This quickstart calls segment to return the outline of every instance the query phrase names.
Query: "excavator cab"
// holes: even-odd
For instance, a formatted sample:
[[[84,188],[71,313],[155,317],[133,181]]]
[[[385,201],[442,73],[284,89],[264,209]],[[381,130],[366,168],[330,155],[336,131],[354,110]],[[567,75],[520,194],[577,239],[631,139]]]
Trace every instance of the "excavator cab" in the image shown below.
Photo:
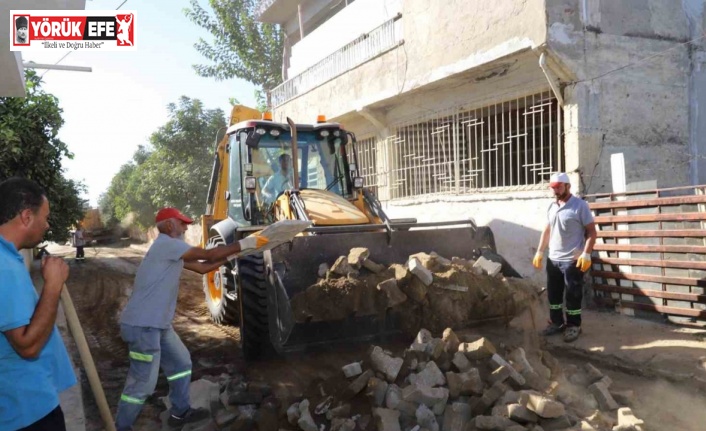
[[[472,219],[438,223],[419,223],[414,219],[395,220],[388,217],[373,192],[365,187],[356,170],[355,136],[336,123],[296,124],[290,119],[287,124],[253,118],[231,125],[218,146],[209,193],[208,210],[202,221],[204,230],[203,245],[209,247],[232,243],[279,220],[295,219],[310,221],[312,225],[289,243],[258,255],[250,255],[232,260],[218,270],[204,276],[204,289],[208,306],[214,322],[240,325],[243,353],[247,359],[256,359],[267,353],[301,349],[310,346],[344,340],[362,340],[400,331],[400,322],[389,314],[356,312],[331,320],[312,319],[298,311],[307,289],[320,281],[319,265],[332,263],[355,247],[365,247],[378,264],[405,263],[412,254],[424,252],[470,259],[477,257],[483,249],[494,248],[492,234],[487,228],[478,228]]]

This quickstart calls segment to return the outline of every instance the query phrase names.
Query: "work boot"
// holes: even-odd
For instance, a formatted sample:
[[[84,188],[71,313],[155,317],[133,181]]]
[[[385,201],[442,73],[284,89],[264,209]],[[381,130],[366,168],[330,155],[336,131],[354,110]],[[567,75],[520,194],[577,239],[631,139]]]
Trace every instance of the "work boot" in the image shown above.
[[[579,326],[568,326],[564,332],[563,336],[564,342],[572,342],[576,340],[579,336],[581,332],[581,327]]]
[[[541,331],[541,335],[546,336],[551,336],[560,334],[564,332],[565,326],[563,325],[557,325],[551,322],[549,322],[547,327],[543,330]]]
[[[186,413],[180,416],[177,416],[171,413],[168,419],[168,425],[172,427],[180,427],[186,424],[191,423],[202,421],[202,420],[212,418],[209,410],[202,408],[189,408]]]

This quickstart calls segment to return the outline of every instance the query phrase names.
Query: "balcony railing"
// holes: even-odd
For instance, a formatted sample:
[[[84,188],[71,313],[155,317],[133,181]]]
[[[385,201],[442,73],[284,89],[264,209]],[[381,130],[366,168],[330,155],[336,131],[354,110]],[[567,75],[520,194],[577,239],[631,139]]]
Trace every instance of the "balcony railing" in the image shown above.
[[[401,14],[378,27],[354,40],[307,69],[298,75],[286,81],[271,91],[272,106],[276,107],[327,82],[397,46],[403,43]]]

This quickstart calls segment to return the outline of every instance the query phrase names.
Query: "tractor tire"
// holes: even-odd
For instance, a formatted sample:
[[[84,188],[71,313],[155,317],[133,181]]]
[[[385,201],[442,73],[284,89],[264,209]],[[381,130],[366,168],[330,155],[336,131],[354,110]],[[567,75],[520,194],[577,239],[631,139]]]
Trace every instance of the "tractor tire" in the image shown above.
[[[245,256],[238,260],[238,275],[240,288],[241,320],[240,326],[243,354],[246,361],[257,360],[271,355],[275,352],[270,340],[268,314],[268,291],[270,284],[267,278],[266,269],[262,253]]]
[[[203,288],[206,302],[212,321],[216,323],[221,324],[236,326],[240,323],[240,308],[235,278],[232,273],[233,265],[229,262],[216,270],[203,275]],[[213,248],[218,246],[225,245],[225,242],[219,234],[213,233],[209,239],[205,249]]]

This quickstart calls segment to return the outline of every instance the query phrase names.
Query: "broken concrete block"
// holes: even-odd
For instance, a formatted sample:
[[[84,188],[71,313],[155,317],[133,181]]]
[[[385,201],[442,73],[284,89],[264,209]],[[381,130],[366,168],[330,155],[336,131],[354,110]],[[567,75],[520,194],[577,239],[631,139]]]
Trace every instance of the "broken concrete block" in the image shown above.
[[[616,420],[611,417],[600,411],[596,411],[594,414],[588,417],[588,421],[595,425],[600,429],[610,429],[616,425]]]
[[[506,361],[499,355],[496,353],[491,356],[491,364],[495,367],[503,367],[503,366],[507,368],[511,378],[516,385],[522,386],[526,384],[526,379],[519,373]]]
[[[334,418],[331,424],[331,431],[354,431],[356,427],[356,422],[349,418]]]
[[[389,269],[393,271],[395,279],[398,281],[398,285],[401,286],[407,285],[411,278],[411,274],[405,265],[397,264],[393,264],[389,266]]]
[[[340,256],[331,268],[331,272],[340,276],[347,276],[350,274],[356,274],[359,272],[355,268],[350,265],[349,264],[346,256]]]
[[[374,346],[370,356],[371,362],[374,369],[383,373],[384,373],[388,382],[393,382],[396,380],[404,361],[402,358],[395,358],[388,355],[379,346]]]
[[[439,431],[439,426],[435,416],[433,412],[425,405],[421,403],[418,407],[416,411],[415,416],[419,425],[424,428],[430,431]]]
[[[326,417],[329,421],[335,418],[342,418],[350,416],[351,408],[351,404],[345,404],[331,409],[326,412]],[[289,415],[289,409],[288,412]]]
[[[602,372],[597,368],[590,363],[586,363],[584,366],[584,370],[585,370],[587,375],[589,384],[595,383],[597,381],[603,378],[604,376]]]
[[[446,373],[450,397],[455,399],[459,396],[481,395],[483,392],[483,382],[477,369],[472,368],[468,371],[463,373],[456,373],[450,372]]]
[[[510,404],[506,406],[507,412],[508,417],[512,420],[521,424],[532,423],[537,423],[539,420],[539,416],[521,404],[517,403],[518,404]]]
[[[507,392],[503,394],[499,400],[497,400],[496,405],[501,405],[518,404],[520,401],[520,393],[515,391],[507,391]]]
[[[381,282],[377,286],[377,290],[384,292],[386,296],[387,300],[387,307],[391,308],[403,303],[407,300],[407,296],[400,290],[397,284],[397,280],[393,278]]]
[[[492,431],[505,430],[510,427],[517,424],[508,418],[500,416],[477,416],[474,418],[475,422],[475,428],[478,430],[487,430]]]
[[[601,410],[606,411],[611,411],[615,410],[619,408],[619,406],[610,393],[608,389],[602,381],[599,381],[590,385],[588,388],[591,393],[595,398],[599,405]]]
[[[433,336],[429,330],[422,328],[418,333],[414,341],[415,344],[422,345],[426,346],[429,343],[433,340]]]
[[[524,349],[520,347],[515,349],[508,355],[508,359],[513,362],[511,363],[517,371],[522,373],[526,371],[529,372],[535,372],[533,367],[528,360]]]
[[[563,404],[542,395],[534,393],[522,392],[520,403],[530,410],[532,411],[542,418],[556,418],[565,414],[565,408]]]
[[[617,416],[618,422],[618,426],[630,426],[635,427],[640,426],[644,426],[644,421],[636,417],[633,413],[631,409],[627,407],[623,407],[618,409]]]
[[[318,272],[318,276],[321,278],[326,278],[326,275],[329,270],[329,267],[327,263],[321,263],[319,266]]]
[[[612,379],[608,376],[603,376],[601,379],[593,383],[599,383],[599,382],[607,388],[611,388],[610,387],[612,384]]]
[[[515,425],[513,425],[505,429],[504,431],[527,431],[527,430],[524,426],[517,424]]]
[[[471,343],[461,343],[459,346],[459,351],[465,354],[468,359],[473,360],[477,360],[482,359],[493,356],[497,352],[494,345],[490,341],[483,337],[476,341]]]
[[[562,415],[556,418],[544,419],[540,420],[539,425],[546,431],[556,431],[565,430],[573,426],[567,415]]]
[[[447,407],[444,413],[442,425],[442,429],[445,431],[464,430],[466,426],[470,421],[472,417],[471,408],[467,403],[457,402]]]
[[[633,390],[625,390],[621,391],[609,391],[617,403],[623,406],[630,406],[634,403],[636,398],[635,394]]]
[[[472,365],[464,353],[459,351],[455,353],[453,357],[452,362],[456,367],[459,371],[464,372],[470,370],[472,367]]]
[[[584,420],[585,421],[581,421],[579,425],[579,431],[597,431],[595,427],[594,427],[588,422]]]
[[[441,339],[435,338],[430,341],[429,345],[429,352],[433,360],[438,360],[445,351],[446,347],[446,343]]]
[[[342,370],[346,378],[349,378],[362,374],[362,370],[361,363],[357,362],[356,362],[349,364],[342,367]]]
[[[384,265],[379,264],[369,259],[366,259],[366,260],[362,262],[362,267],[375,274],[378,274],[382,272],[386,269]]]
[[[437,264],[443,266],[450,266],[452,263],[452,261],[440,255],[433,251],[430,253],[430,257],[434,259]]]
[[[304,399],[299,405],[300,415],[297,421],[297,425],[304,431],[319,431],[317,426],[310,413],[309,408],[309,403],[308,399]]]
[[[419,260],[415,257],[410,259],[408,263],[408,268],[411,273],[417,278],[427,287],[431,285],[433,281],[433,273],[423,266]]]
[[[368,259],[370,253],[367,248],[356,247],[351,249],[347,258],[347,261],[350,266],[359,269],[364,261]]]
[[[411,383],[429,387],[442,386],[446,384],[446,379],[434,361],[429,361],[423,371],[417,374],[411,374],[409,377]]]
[[[410,299],[415,302],[419,304],[423,304],[426,298],[427,293],[428,289],[426,285],[417,277],[412,277],[410,281],[405,285],[398,284],[401,288],[402,292]]]
[[[377,430],[384,431],[401,431],[399,420],[400,413],[395,410],[379,408],[375,408],[373,411],[373,415],[375,422]]]
[[[402,400],[424,404],[431,408],[440,403],[444,403],[445,404],[449,396],[449,390],[446,388],[434,388],[426,386],[421,386],[416,384],[412,384],[402,389]]]
[[[232,423],[238,418],[239,414],[237,411],[219,410],[215,417],[215,422],[219,429],[225,428]],[[298,409],[297,412],[298,414]]]
[[[458,346],[460,345],[460,341],[458,337],[455,333],[451,328],[446,328],[442,335],[442,339],[446,344],[446,351],[452,354],[458,352]]]
[[[344,392],[342,399],[350,399],[359,393],[367,386],[369,381],[374,375],[373,370],[367,370],[355,379]]]
[[[482,256],[477,259],[477,260],[473,266],[474,269],[479,268],[488,276],[494,276],[500,273],[502,268],[502,264],[495,262],[489,260]]]
[[[366,394],[371,401],[374,406],[379,407],[384,407],[385,400],[389,385],[386,381],[373,377],[368,382]]]

